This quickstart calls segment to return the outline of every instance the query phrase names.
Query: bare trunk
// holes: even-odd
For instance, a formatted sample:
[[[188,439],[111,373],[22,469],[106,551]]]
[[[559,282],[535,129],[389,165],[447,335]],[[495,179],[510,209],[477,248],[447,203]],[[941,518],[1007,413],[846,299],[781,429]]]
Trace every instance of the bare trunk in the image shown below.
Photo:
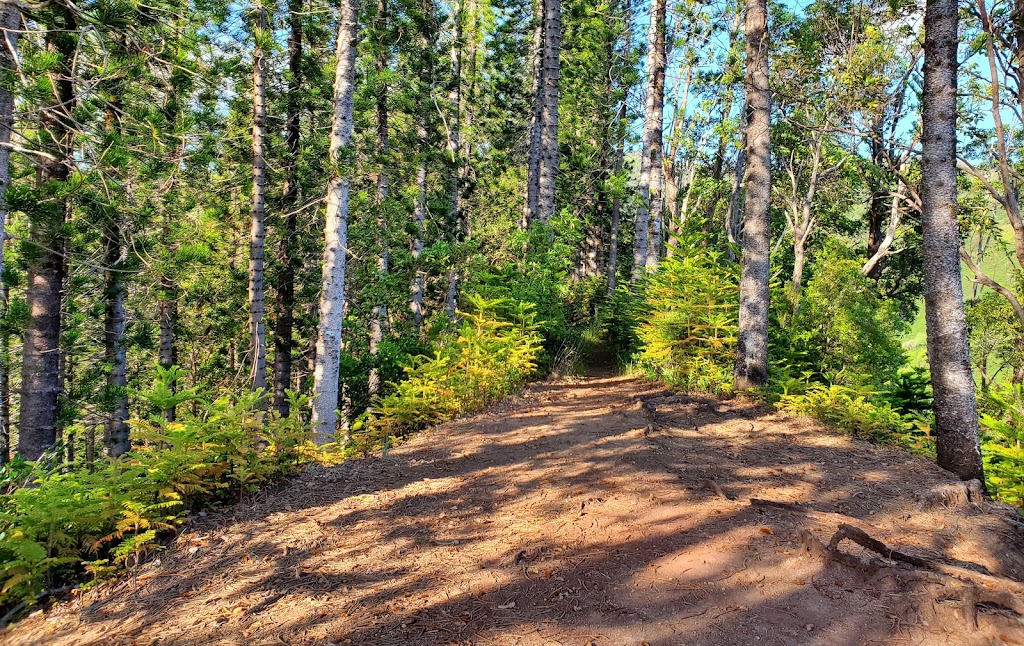
[[[746,0],[745,30],[747,43],[746,60],[746,171],[739,309],[739,327],[734,382],[735,390],[744,390],[765,385],[768,377],[768,336],[770,257],[771,135],[771,94],[769,85],[767,13],[766,0]]]
[[[427,157],[422,152],[418,163],[416,179],[417,195],[414,210],[414,223],[416,232],[414,240],[412,253],[415,270],[410,308],[413,318],[414,328],[417,334],[420,332],[424,316],[424,297],[426,277],[426,273],[421,264],[421,257],[424,247],[426,211]],[[417,125],[417,135],[423,150],[427,150],[427,130],[425,126]]]
[[[46,214],[32,223],[30,236],[37,249],[29,259],[26,297],[29,310],[29,321],[24,337],[21,402],[18,453],[25,459],[36,460],[56,441],[60,389],[59,346],[61,326],[62,290],[65,271],[63,225],[66,218],[67,203],[65,198],[57,198]],[[54,92],[51,102],[41,112],[40,119],[49,145],[56,155],[41,162],[38,173],[41,190],[55,196],[62,191],[61,185],[69,179],[72,162],[74,133],[71,127],[75,96],[69,67],[75,54],[77,23],[69,10],[62,7],[56,10],[55,23],[46,37],[47,51],[60,58],[59,73],[53,76],[51,81]]]
[[[177,287],[173,279],[164,274],[160,280],[158,308],[159,316],[158,362],[161,367],[169,369],[176,365],[177,359],[175,337],[177,322]],[[176,421],[176,409],[172,407],[162,412],[167,421]],[[176,388],[172,382],[171,387],[172,393]],[[165,240],[169,234],[165,232]]]
[[[451,70],[452,76],[448,99],[452,114],[448,129],[448,149],[452,164],[449,220],[454,231],[461,227],[461,211],[462,169],[463,165],[461,135],[462,65],[463,25],[464,15],[461,0],[455,0],[452,17],[454,21],[454,41],[451,53]]]
[[[554,215],[556,206],[556,185],[559,163],[558,130],[558,117],[560,70],[560,54],[562,33],[561,10],[561,0],[543,0],[544,11],[543,26],[543,47],[541,83],[542,106],[540,116],[540,157],[538,171],[537,221],[547,224]]]
[[[107,449],[109,456],[118,457],[131,449],[127,420],[129,413],[128,407],[126,347],[125,341],[126,319],[124,276],[118,268],[122,259],[123,248],[121,231],[116,222],[110,224],[105,231],[105,263],[106,270],[104,295],[105,305],[105,324],[104,333],[105,361],[110,367],[106,379],[107,395],[112,406],[106,421],[105,436],[108,441]]]
[[[387,224],[384,217],[385,205],[389,195],[390,185],[387,166],[389,161],[389,141],[388,85],[382,80],[388,66],[388,61],[386,37],[387,19],[387,0],[378,0],[377,46],[378,50],[374,64],[378,79],[376,98],[377,136],[378,153],[381,163],[377,180],[376,206],[378,211],[377,224],[377,240],[378,254],[377,261],[378,281],[384,283],[389,270],[389,253],[386,228]],[[387,321],[387,305],[379,302],[374,308],[370,326],[369,350],[371,357],[376,357],[383,338]],[[368,378],[368,393],[372,397],[378,394],[381,386],[379,370],[375,364],[370,370]]]
[[[6,241],[6,227],[9,210],[6,201],[6,193],[10,183],[10,150],[7,146],[11,141],[14,123],[14,96],[12,91],[5,86],[0,85],[0,291],[3,295],[2,306],[5,312],[8,301],[8,290],[3,280],[4,262],[4,248]],[[13,52],[17,51],[21,21],[21,11],[14,5],[5,5],[0,11],[0,31],[3,37],[0,43],[0,74],[13,75],[15,70],[15,63]],[[0,464],[9,462],[11,454],[9,400],[9,374],[8,335],[3,332],[2,345],[0,352]]]
[[[544,40],[544,0],[534,0],[534,25],[532,61],[531,66],[533,73],[533,108],[529,130],[527,165],[526,197],[519,227],[524,230],[536,219],[539,190],[539,175],[541,151],[541,127],[544,85],[543,80],[544,67],[542,63]]]
[[[979,425],[967,338],[959,255],[960,239],[957,219],[956,154],[958,8],[955,0],[930,0],[925,13],[925,55],[922,118],[922,176],[929,179],[922,184],[922,250],[924,269],[928,353],[934,397],[938,465],[966,480],[978,479],[984,482],[979,440]]]
[[[333,441],[337,425],[337,409],[339,401],[340,358],[345,297],[345,283],[349,190],[348,168],[337,168],[343,163],[342,153],[350,144],[353,131],[353,109],[357,31],[357,0],[342,0],[337,39],[332,126],[330,140],[329,159],[334,170],[328,184],[322,284],[314,376],[312,423],[315,441],[320,445]]]
[[[663,243],[664,179],[662,142],[663,138],[663,113],[666,58],[665,26],[666,18],[666,0],[651,0],[651,16],[648,34],[648,72],[640,184],[641,204],[640,208],[646,210],[648,227],[644,263],[648,270],[653,270],[660,260]]]
[[[254,36],[257,43],[253,53],[252,194],[250,232],[249,285],[248,289],[250,336],[252,359],[250,386],[255,391],[265,390],[267,385],[266,362],[267,347],[264,316],[265,312],[265,295],[264,290],[266,190],[267,176],[265,153],[265,133],[267,113],[267,62],[261,44],[268,35],[269,28],[267,10],[257,1],[255,12]]]
[[[302,0],[289,0],[288,15],[289,28],[288,51],[290,77],[287,96],[285,181],[283,193],[283,207],[286,211],[284,231],[280,242],[281,265],[277,285],[277,319],[275,327],[274,380],[274,408],[282,418],[290,414],[287,392],[291,383],[294,321],[294,293],[296,254],[297,210],[300,197],[298,183],[298,161],[301,139],[300,116],[302,108],[301,96],[303,81],[302,59],[303,51]]]

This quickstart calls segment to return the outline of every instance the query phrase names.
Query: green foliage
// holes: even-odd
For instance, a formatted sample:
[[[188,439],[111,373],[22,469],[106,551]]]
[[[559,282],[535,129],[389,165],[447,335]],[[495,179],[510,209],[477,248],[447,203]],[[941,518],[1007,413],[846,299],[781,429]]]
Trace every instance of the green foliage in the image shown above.
[[[814,267],[814,274],[800,295],[787,292],[774,294],[770,344],[771,376],[775,390],[790,392],[801,382],[831,384],[887,390],[907,362],[900,342],[905,326],[892,301],[882,300],[872,280],[860,274],[861,260],[836,240],[831,240],[821,252]]]
[[[635,357],[637,364],[648,373],[673,385],[690,390],[708,392],[725,392],[731,387],[737,330],[738,265],[728,261],[720,252],[699,248],[700,236],[691,236],[678,246],[676,254],[661,263],[657,271],[646,279],[642,287],[643,300],[638,304],[633,319],[637,322],[636,333],[641,345]]]
[[[364,452],[380,447],[387,448],[392,439],[481,408],[519,387],[536,372],[541,346],[540,327],[532,304],[471,295],[467,297],[468,310],[460,313],[462,322],[454,334],[431,356],[420,355],[412,358],[406,369],[407,379],[393,386],[393,392],[381,398],[355,426],[356,444]]]
[[[101,459],[90,465],[83,462],[52,467],[17,460],[0,468],[0,481],[7,492],[0,495],[0,603],[33,598],[37,593],[85,570],[97,578],[110,574],[112,565],[136,567],[146,554],[161,549],[160,538],[172,530],[188,510],[212,503],[236,500],[241,493],[294,472],[306,462],[335,459],[312,444],[308,427],[297,414],[284,419],[260,409],[262,392],[220,396],[212,401],[197,392],[170,394],[170,381],[181,375],[177,370],[160,371],[154,387],[140,396],[154,406],[152,416],[131,421],[135,450],[118,459]],[[182,408],[177,421],[168,422],[160,412],[172,401],[181,403],[187,400],[199,402],[200,415],[188,415]],[[307,404],[305,398],[292,395],[292,410],[299,410]]]
[[[934,456],[934,443],[927,418],[917,415],[905,415],[888,403],[878,399],[877,393],[840,385],[827,385],[815,384],[801,394],[783,394],[776,405],[779,409],[791,414],[809,416],[823,423],[851,433],[858,437],[876,442],[901,446],[917,453],[930,456]]]
[[[984,432],[982,440],[982,452],[986,479],[990,493],[996,498],[1019,507],[1024,507],[1024,450],[1021,445],[1024,440],[1024,384],[1012,384],[991,389],[987,394],[986,408],[991,411],[981,414],[980,419]]]

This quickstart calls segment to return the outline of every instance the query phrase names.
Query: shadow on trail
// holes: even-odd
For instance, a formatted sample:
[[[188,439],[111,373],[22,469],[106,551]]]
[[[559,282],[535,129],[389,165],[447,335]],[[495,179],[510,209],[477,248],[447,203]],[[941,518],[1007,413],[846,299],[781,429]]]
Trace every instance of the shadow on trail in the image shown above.
[[[746,504],[753,497],[804,503],[860,521],[885,539],[949,558],[973,559],[1006,576],[1021,577],[1020,536],[1007,538],[998,519],[950,509],[923,515],[908,502],[912,490],[951,481],[951,477],[922,459],[827,432],[812,422],[790,419],[745,401],[679,396],[642,381],[601,376],[580,382],[537,384],[521,399],[423,433],[385,458],[354,461],[328,470],[312,470],[288,485],[190,529],[158,564],[147,565],[135,592],[124,585],[111,596],[46,620],[30,620],[2,635],[11,643],[139,644],[543,644],[887,644],[907,636],[926,644],[934,627],[905,625],[914,592],[803,556],[796,532],[806,527],[825,537],[836,529],[784,510],[763,511]],[[963,623],[938,629],[935,644],[964,631]]]

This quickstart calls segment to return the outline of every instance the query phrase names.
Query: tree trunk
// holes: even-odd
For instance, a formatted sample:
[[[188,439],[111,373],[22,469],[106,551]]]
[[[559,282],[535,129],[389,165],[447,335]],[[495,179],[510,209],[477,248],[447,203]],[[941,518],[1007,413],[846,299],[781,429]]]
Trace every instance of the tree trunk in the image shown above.
[[[922,116],[922,176],[928,179],[922,183],[922,250],[924,270],[928,354],[933,386],[938,464],[965,480],[978,479],[984,482],[979,440],[979,426],[967,336],[959,257],[960,238],[957,218],[956,151],[958,10],[956,0],[931,0],[926,7],[924,85]]]
[[[61,327],[62,290],[65,271],[63,226],[66,219],[68,204],[65,198],[57,198],[31,225],[30,237],[35,247],[29,257],[26,298],[29,310],[29,322],[24,336],[21,403],[18,452],[24,459],[37,460],[56,441],[60,390],[59,347]],[[40,190],[52,196],[58,196],[70,175],[74,145],[72,112],[76,101],[70,68],[77,48],[77,22],[66,7],[56,9],[55,23],[46,34],[46,50],[62,61],[52,81],[54,92],[51,102],[41,110],[40,119],[46,142],[55,156],[42,160],[39,169]]]
[[[160,277],[159,296],[158,300],[159,318],[158,363],[163,369],[170,369],[177,364],[177,357],[175,337],[177,322],[177,286],[172,278],[166,274]],[[176,410],[174,406],[162,412],[166,421],[176,421]],[[171,383],[171,391],[175,392],[175,384]],[[168,239],[169,233],[165,230],[164,239]]]
[[[2,306],[6,312],[8,300],[8,290],[3,280],[4,262],[4,248],[6,241],[6,225],[9,211],[6,201],[6,193],[10,183],[10,149],[5,145],[11,143],[14,121],[14,96],[12,91],[5,86],[0,85],[0,291],[3,295]],[[3,37],[0,47],[0,73],[13,78],[15,71],[15,63],[13,52],[17,51],[21,22],[21,12],[15,5],[5,5],[0,11],[0,31]],[[10,461],[9,371],[10,367],[8,351],[9,336],[4,332],[0,352],[0,465]]]
[[[302,18],[303,0],[289,0],[289,25],[288,54],[290,75],[287,93],[286,138],[287,154],[285,165],[285,183],[283,193],[283,207],[286,211],[285,227],[280,244],[281,266],[276,290],[278,316],[275,329],[274,380],[274,408],[282,418],[291,414],[287,395],[292,375],[292,364],[294,316],[294,292],[296,257],[297,210],[300,197],[298,183],[298,159],[300,152],[303,72],[302,67],[303,43],[303,29]]]
[[[768,332],[770,264],[771,128],[771,98],[768,61],[769,41],[766,0],[746,0],[745,32],[747,41],[746,58],[746,86],[747,90],[746,119],[746,194],[743,225],[737,357],[734,376],[734,389],[744,390],[765,385],[768,375]]]
[[[105,351],[105,362],[110,366],[106,380],[107,395],[112,405],[106,421],[105,436],[108,440],[107,451],[110,456],[118,457],[131,449],[127,420],[129,415],[128,406],[126,344],[126,316],[124,275],[118,268],[122,260],[123,247],[121,230],[117,222],[111,222],[105,229],[105,287],[104,291],[105,309],[104,343]]]
[[[644,263],[648,271],[655,269],[660,259],[663,243],[664,186],[663,153],[663,113],[666,58],[665,24],[666,20],[666,0],[651,0],[651,15],[648,33],[648,71],[640,183],[641,209],[646,210],[646,217],[639,218],[647,221],[648,231],[642,234],[647,236]]]
[[[556,185],[559,163],[558,130],[558,117],[560,70],[560,53],[562,33],[561,10],[561,0],[543,0],[543,46],[541,82],[540,145],[540,156],[538,168],[538,196],[536,219],[546,225],[554,215],[556,206]]]
[[[269,35],[269,19],[265,7],[257,0],[253,31],[256,44],[253,54],[252,192],[248,297],[252,359],[251,389],[255,391],[265,390],[267,385],[266,362],[267,347],[264,316],[265,312],[264,269],[265,264],[266,200],[267,169],[265,155],[265,133],[267,113],[267,64],[262,43]]]
[[[388,45],[386,41],[387,17],[387,0],[378,0],[377,5],[378,12],[376,29],[377,49],[374,65],[377,76],[376,106],[378,155],[381,161],[377,180],[376,205],[378,213],[377,222],[377,238],[378,254],[377,261],[378,283],[383,285],[389,270],[389,254],[386,230],[387,224],[384,216],[390,189],[388,173],[389,153],[389,132],[388,87],[383,77],[388,68]],[[370,327],[369,351],[372,358],[377,356],[380,343],[382,342],[387,321],[387,305],[381,302],[374,306]],[[378,366],[372,365],[368,378],[368,394],[372,397],[379,393],[381,383]]]
[[[461,177],[463,164],[461,138],[462,63],[463,11],[461,0],[455,0],[453,8],[452,18],[454,22],[454,41],[451,52],[451,83],[448,96],[448,102],[453,115],[448,125],[448,150],[452,164],[449,217],[450,225],[453,231],[460,229],[461,217]],[[458,239],[456,234],[452,239]]]
[[[357,35],[357,0],[342,0],[337,38],[332,125],[330,138],[329,159],[334,170],[328,184],[322,284],[314,376],[312,423],[315,441],[321,445],[333,440],[337,426],[337,409],[339,400],[340,358],[345,297],[345,285],[349,190],[349,169],[337,166],[345,164],[342,153],[350,144],[353,131],[353,108]]]
[[[533,83],[532,93],[533,107],[528,135],[526,196],[520,222],[520,229],[524,230],[536,219],[538,199],[541,146],[541,122],[543,98],[543,76],[544,68],[542,63],[544,40],[544,0],[534,0],[533,5],[534,22],[532,59],[531,64]]]

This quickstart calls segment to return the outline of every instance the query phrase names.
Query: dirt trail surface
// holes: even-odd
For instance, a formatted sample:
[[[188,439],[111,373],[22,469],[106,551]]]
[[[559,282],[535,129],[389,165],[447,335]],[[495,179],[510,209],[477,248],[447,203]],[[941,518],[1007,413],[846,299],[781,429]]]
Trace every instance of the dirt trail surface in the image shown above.
[[[857,440],[743,401],[677,396],[647,382],[611,377],[540,384],[482,415],[447,424],[415,437],[385,458],[355,461],[330,469],[315,469],[226,513],[193,520],[166,553],[142,568],[137,582],[125,581],[37,613],[0,635],[6,644],[486,644],[647,645],[664,644],[1024,644],[1024,629],[1017,615],[971,594],[952,577],[884,560],[846,541],[839,546],[850,562],[840,562],[806,547],[829,539],[842,523],[854,524],[895,550],[942,562],[957,572],[1012,586],[1024,578],[1024,533],[1009,509],[985,504],[922,506],[913,495],[954,482],[950,475],[921,458]],[[751,497],[806,507],[751,504]]]

